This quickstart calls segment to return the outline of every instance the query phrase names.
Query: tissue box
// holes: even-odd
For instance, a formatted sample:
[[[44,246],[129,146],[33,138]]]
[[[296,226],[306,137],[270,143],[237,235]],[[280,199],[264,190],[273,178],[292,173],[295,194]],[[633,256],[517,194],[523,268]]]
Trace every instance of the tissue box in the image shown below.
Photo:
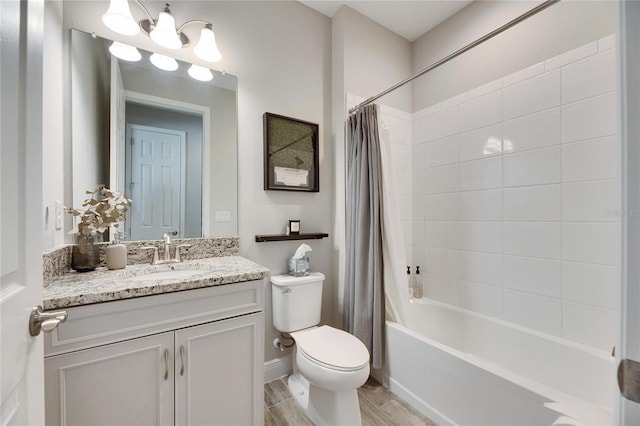
[[[310,275],[310,269],[309,258],[306,256],[301,258],[296,259],[292,258],[289,259],[288,264],[289,275],[297,277],[306,276]]]

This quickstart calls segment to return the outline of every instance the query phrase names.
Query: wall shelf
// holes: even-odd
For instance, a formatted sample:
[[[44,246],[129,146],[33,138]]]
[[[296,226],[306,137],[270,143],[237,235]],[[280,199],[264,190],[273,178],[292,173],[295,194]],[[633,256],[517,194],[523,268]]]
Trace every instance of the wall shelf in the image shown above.
[[[326,233],[302,233],[297,235],[286,235],[282,234],[270,235],[255,235],[255,242],[263,242],[284,241],[295,240],[316,239],[320,239],[330,236]]]

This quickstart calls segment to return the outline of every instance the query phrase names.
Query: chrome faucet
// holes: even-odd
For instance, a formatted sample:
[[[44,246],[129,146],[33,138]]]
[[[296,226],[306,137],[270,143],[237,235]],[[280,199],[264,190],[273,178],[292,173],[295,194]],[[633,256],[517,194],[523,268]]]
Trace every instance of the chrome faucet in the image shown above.
[[[170,260],[170,249],[171,241],[170,237],[166,232],[163,237],[164,247],[164,262],[169,262]]]
[[[154,246],[144,246],[139,249],[146,250],[153,250],[153,257],[150,265],[154,265],[170,263],[178,263],[182,262],[181,255],[181,248],[187,248],[191,246],[187,244],[180,244],[176,246],[173,260],[170,255],[171,239],[169,235],[165,233],[162,240],[164,245],[163,260],[159,260],[158,247]]]

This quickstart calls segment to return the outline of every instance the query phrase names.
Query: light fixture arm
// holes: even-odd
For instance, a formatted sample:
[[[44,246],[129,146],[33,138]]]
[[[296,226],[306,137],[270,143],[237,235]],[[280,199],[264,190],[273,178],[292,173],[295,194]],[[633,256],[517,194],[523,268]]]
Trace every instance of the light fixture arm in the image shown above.
[[[135,0],[135,4],[136,2],[144,12],[151,23],[152,24],[156,23],[154,19],[148,10],[140,0]]]
[[[190,20],[181,25],[177,30],[178,33],[182,32],[183,29],[188,25],[196,23],[203,24],[210,29],[212,29],[212,25],[210,22],[202,20]],[[137,1],[139,0],[135,0]]]

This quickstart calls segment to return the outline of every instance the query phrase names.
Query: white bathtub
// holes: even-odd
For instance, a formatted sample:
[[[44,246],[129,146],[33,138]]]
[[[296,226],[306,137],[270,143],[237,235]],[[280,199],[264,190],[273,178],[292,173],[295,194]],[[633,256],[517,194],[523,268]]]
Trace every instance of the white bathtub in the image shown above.
[[[614,358],[609,354],[495,319],[422,298],[419,304],[410,304],[406,313],[406,327],[387,321],[387,367],[374,375],[421,412],[439,424],[478,425],[551,425],[560,419],[557,424],[590,424],[597,425],[614,424],[613,409],[616,392]]]

